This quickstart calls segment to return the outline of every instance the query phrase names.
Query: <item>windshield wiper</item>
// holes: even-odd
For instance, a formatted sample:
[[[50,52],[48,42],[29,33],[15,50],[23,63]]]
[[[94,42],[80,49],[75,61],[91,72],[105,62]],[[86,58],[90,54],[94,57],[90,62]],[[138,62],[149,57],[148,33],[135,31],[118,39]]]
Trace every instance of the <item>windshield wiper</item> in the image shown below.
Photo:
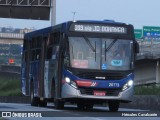
[[[105,50],[105,53],[109,51],[112,46],[114,45],[117,40],[118,39],[114,39],[110,44]],[[106,45],[105,44],[105,46],[106,46]]]
[[[114,39],[106,49],[106,40],[105,43],[105,62],[106,60],[106,52],[107,52],[111,49],[109,48],[113,48],[112,47],[115,43],[117,40],[118,39]]]
[[[83,38],[84,38],[86,42],[92,50],[94,53],[96,50],[97,49],[93,47],[88,38],[84,35]]]
[[[93,52],[95,52],[95,62],[96,60],[96,40],[95,43],[95,49],[90,42],[90,41],[84,34],[83,37],[86,42]]]

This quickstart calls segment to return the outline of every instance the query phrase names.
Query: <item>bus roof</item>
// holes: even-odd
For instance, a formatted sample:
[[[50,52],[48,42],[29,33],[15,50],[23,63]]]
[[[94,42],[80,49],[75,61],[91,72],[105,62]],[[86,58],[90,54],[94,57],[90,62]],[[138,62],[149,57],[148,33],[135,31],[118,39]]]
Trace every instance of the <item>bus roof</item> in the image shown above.
[[[24,38],[28,38],[42,34],[46,34],[50,32],[52,29],[52,27],[49,27],[45,28],[38,30],[33,31],[25,34]]]
[[[123,25],[127,25],[127,24],[119,22],[115,22],[114,20],[106,20],[102,21],[94,20],[80,20],[76,21],[70,21],[66,22],[53,26],[45,28],[38,30],[28,33],[26,33],[24,38],[31,38],[35,36],[41,35],[45,35],[44,36],[51,32],[52,31],[57,28],[59,28],[63,26],[67,26],[68,27],[73,23],[83,23],[98,24],[108,24],[106,23],[111,24]]]
[[[120,22],[116,22],[113,20],[102,20],[104,21],[96,20],[79,20],[74,22],[78,22],[91,23],[103,23],[101,24],[106,23],[108,23],[113,24],[111,23],[116,24],[120,24],[127,25],[124,23]]]

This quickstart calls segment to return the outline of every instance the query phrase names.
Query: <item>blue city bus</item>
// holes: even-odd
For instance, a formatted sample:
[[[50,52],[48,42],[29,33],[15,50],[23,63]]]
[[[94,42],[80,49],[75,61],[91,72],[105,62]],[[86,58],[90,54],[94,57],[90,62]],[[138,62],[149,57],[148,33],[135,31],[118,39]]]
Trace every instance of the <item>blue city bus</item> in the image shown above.
[[[135,57],[136,53],[139,51],[139,47],[135,39],[133,26],[122,23],[109,20],[99,21],[92,21],[83,20],[79,21],[71,21],[67,22],[54,26],[34,31],[30,33],[25,34],[23,47],[22,64],[22,70],[21,85],[22,93],[27,96],[30,96],[31,104],[33,106],[46,106],[48,102],[54,102],[56,109],[63,109],[66,102],[77,104],[78,109],[92,109],[95,103],[96,104],[108,103],[109,109],[111,111],[118,111],[119,105],[121,103],[127,103],[132,100],[133,92],[134,71]]]

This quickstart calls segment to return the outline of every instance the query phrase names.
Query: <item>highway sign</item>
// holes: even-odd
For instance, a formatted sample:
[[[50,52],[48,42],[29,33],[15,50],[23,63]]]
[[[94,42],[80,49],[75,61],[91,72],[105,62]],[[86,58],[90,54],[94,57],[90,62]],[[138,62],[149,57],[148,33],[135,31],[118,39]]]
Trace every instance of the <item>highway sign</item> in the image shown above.
[[[148,26],[144,26],[143,29],[143,36],[146,37],[150,37],[159,38],[160,36],[160,27]]]
[[[10,18],[27,19],[44,20],[49,20],[50,15],[51,1],[52,0],[0,0],[0,17],[3,18]]]
[[[142,37],[142,29],[135,29],[134,32],[136,40],[137,39],[141,39]]]

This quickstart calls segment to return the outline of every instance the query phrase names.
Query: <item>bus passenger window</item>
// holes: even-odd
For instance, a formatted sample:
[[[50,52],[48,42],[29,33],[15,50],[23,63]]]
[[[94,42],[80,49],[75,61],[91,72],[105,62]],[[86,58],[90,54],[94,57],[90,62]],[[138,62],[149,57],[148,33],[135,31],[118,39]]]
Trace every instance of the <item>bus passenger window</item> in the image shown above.
[[[32,59],[30,60],[34,61],[36,56],[36,51],[34,50],[32,50]]]
[[[36,60],[40,60],[40,49],[37,49],[36,52]]]
[[[52,59],[56,59],[57,57],[57,55],[59,51],[59,46],[54,46],[52,52]]]
[[[47,48],[46,60],[47,59],[51,59],[52,55],[52,47],[51,47]]]
[[[59,50],[58,44],[59,45],[60,38],[60,34],[58,33],[52,33],[51,35],[50,33],[49,39],[47,41],[47,50],[46,59],[55,59],[55,52],[57,55],[57,51]]]

